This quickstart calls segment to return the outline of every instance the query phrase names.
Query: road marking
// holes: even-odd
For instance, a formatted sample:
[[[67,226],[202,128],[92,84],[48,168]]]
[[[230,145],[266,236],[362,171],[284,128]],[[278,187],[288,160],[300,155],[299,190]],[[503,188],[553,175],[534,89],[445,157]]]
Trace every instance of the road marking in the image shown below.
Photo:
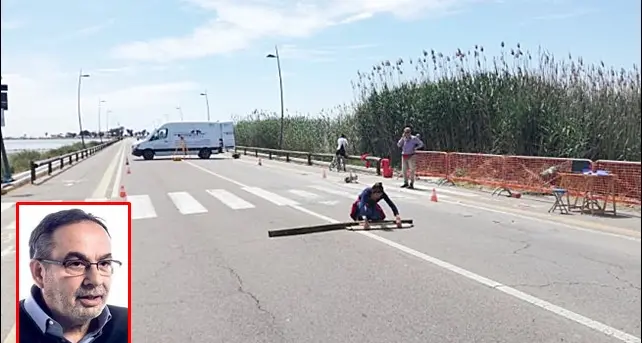
[[[86,202],[105,202],[109,200],[106,198],[88,198],[90,199],[85,199]]]
[[[172,192],[167,194],[181,214],[189,214],[204,213],[209,211],[203,206],[193,197],[189,193],[185,192]]]
[[[131,195],[126,198],[131,203],[132,215],[132,220],[140,219],[153,218],[158,217],[150,198],[148,195]]]
[[[327,200],[329,201],[324,201],[318,202],[325,205],[327,205],[332,206],[338,204],[339,202],[340,201],[332,200]]]
[[[16,221],[14,220],[9,224],[2,229],[2,245],[6,245],[0,253],[2,259],[7,255],[11,254],[15,252],[15,231]]]
[[[245,209],[254,208],[254,205],[231,193],[225,190],[221,189],[209,189],[211,190],[206,190],[208,193],[229,207],[235,210],[241,209]]]
[[[1,205],[1,209],[0,213],[2,213],[7,210],[15,206],[15,202],[2,202]]]
[[[124,141],[120,144],[124,145],[121,151],[120,160],[116,166],[115,173],[116,177],[113,184],[111,196],[110,198],[114,199],[119,197],[121,182],[122,177],[124,168],[124,163],[126,152],[126,148],[125,150],[127,140],[122,140]]]
[[[283,197],[279,195],[262,189],[257,187],[251,187],[245,186],[241,188],[245,191],[255,195],[264,199],[278,206],[289,206],[298,205],[298,203],[290,199]]]
[[[92,194],[90,198],[96,198],[105,197],[109,184],[113,177],[115,169],[117,165],[119,156],[124,149],[124,144],[122,144],[121,148],[117,150],[114,156],[107,169],[100,180],[98,185]]]
[[[11,329],[7,336],[5,338],[3,342],[4,343],[16,343],[16,338],[15,331],[16,327],[15,324],[14,324]]]
[[[310,199],[315,199],[319,198],[319,195],[309,192],[303,190],[291,189],[289,192],[303,198]]]
[[[342,191],[327,187],[328,186],[315,185],[311,185],[307,187],[313,188],[320,191],[335,195],[342,196],[349,199],[356,200],[357,198],[357,194],[353,194],[348,192]]]
[[[520,291],[516,289],[462,268],[444,261],[420,252],[403,245],[366,231],[355,231],[359,234],[375,240],[413,256],[442,268],[491,288],[545,310],[612,337],[627,343],[642,343],[641,339],[625,332],[548,302]],[[309,210],[298,205],[290,205],[290,207],[299,211],[326,221],[330,223],[340,223],[337,220]],[[249,189],[253,188],[236,181],[232,182],[239,185],[245,189]],[[213,175],[218,175],[204,168],[199,168]]]

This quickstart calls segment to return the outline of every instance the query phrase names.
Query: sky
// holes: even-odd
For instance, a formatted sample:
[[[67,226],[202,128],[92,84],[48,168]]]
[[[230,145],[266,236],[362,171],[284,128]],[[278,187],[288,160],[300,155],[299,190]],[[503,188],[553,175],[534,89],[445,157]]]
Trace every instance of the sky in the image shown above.
[[[379,61],[420,56],[424,48],[451,54],[458,49],[467,50],[477,45],[484,46],[487,55],[498,55],[500,42],[537,52],[540,46],[558,56],[582,56],[587,63],[603,61],[608,65],[630,69],[634,63],[640,66],[640,0],[234,0],[73,0],[57,1],[35,0],[2,0],[1,63],[2,83],[9,86],[9,111],[5,113],[6,126],[2,128],[5,136],[41,136],[47,133],[78,132],[77,102],[79,71],[90,76],[82,79],[81,106],[83,128],[93,131],[119,125],[136,130],[147,129],[166,121],[189,120],[207,120],[206,91],[212,121],[248,115],[255,109],[280,112],[279,84],[276,60],[265,58],[278,47],[283,75],[284,100],[287,113],[316,113],[354,100],[351,80],[357,80],[357,70],[368,70]]]

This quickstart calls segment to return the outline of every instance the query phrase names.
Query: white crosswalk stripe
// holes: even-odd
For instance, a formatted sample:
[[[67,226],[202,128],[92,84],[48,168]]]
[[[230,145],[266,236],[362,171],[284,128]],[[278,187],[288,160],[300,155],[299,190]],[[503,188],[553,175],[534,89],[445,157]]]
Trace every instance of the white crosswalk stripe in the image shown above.
[[[255,206],[251,203],[248,202],[228,191],[221,189],[211,189],[206,191],[214,197],[229,207],[236,210],[254,208]]]
[[[181,214],[191,214],[204,213],[209,211],[193,197],[189,193],[185,192],[172,192],[167,194]]]
[[[287,191],[289,192],[300,197],[308,199],[317,199],[320,197],[317,194],[309,192],[302,190],[295,189],[291,189]]]
[[[126,198],[131,204],[132,220],[151,218],[157,217],[157,214],[153,205],[151,199],[148,195],[131,195]]]
[[[1,205],[1,211],[0,213],[4,213],[7,210],[14,207],[15,203],[16,202],[2,202]]]
[[[295,206],[299,205],[297,202],[279,195],[262,189],[257,187],[243,187],[242,189],[245,191],[262,198],[278,206]]]

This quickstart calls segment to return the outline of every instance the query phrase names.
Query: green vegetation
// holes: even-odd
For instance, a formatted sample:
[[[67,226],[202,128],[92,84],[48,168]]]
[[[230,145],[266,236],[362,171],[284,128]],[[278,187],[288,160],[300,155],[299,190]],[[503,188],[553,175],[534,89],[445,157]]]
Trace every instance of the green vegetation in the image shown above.
[[[374,65],[368,72],[358,72],[358,80],[352,82],[355,98],[353,104],[338,107],[315,116],[296,115],[285,118],[283,149],[333,153],[339,133],[344,133],[353,144],[352,154],[369,153],[376,156],[392,156],[395,165],[399,157],[396,143],[404,126],[410,124],[426,143],[426,150],[584,158],[641,161],[641,101],[639,69],[634,66],[632,70],[617,70],[600,65],[586,65],[581,58],[557,58],[541,49],[537,54],[522,50],[519,44],[514,49],[506,49],[503,42],[501,56],[486,58],[483,47],[477,46],[466,52],[459,50],[452,56],[426,50],[418,59],[387,61]],[[254,111],[251,115],[237,120],[236,136],[238,145],[278,148],[279,118],[277,114]]]
[[[61,147],[45,151],[25,150],[12,154],[8,155],[11,168],[13,174],[19,173],[30,169],[30,161],[37,161],[47,159],[53,157],[58,156],[77,151],[82,150],[82,142],[78,142],[69,145],[61,146]],[[84,145],[88,148],[102,144],[97,141],[87,141]],[[2,172],[4,176],[4,168],[2,165]]]

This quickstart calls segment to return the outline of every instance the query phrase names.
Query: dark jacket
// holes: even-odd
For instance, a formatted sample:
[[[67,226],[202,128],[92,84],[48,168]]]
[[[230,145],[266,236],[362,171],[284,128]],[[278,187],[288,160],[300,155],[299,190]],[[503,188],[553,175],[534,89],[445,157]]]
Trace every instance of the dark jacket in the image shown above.
[[[124,307],[120,307],[111,305],[107,305],[111,314],[111,319],[107,322],[103,328],[102,333],[98,338],[92,341],[92,343],[128,343],[128,309]],[[62,343],[60,338],[44,334],[36,324],[25,309],[24,304],[25,300],[20,300],[19,323],[19,343]]]

